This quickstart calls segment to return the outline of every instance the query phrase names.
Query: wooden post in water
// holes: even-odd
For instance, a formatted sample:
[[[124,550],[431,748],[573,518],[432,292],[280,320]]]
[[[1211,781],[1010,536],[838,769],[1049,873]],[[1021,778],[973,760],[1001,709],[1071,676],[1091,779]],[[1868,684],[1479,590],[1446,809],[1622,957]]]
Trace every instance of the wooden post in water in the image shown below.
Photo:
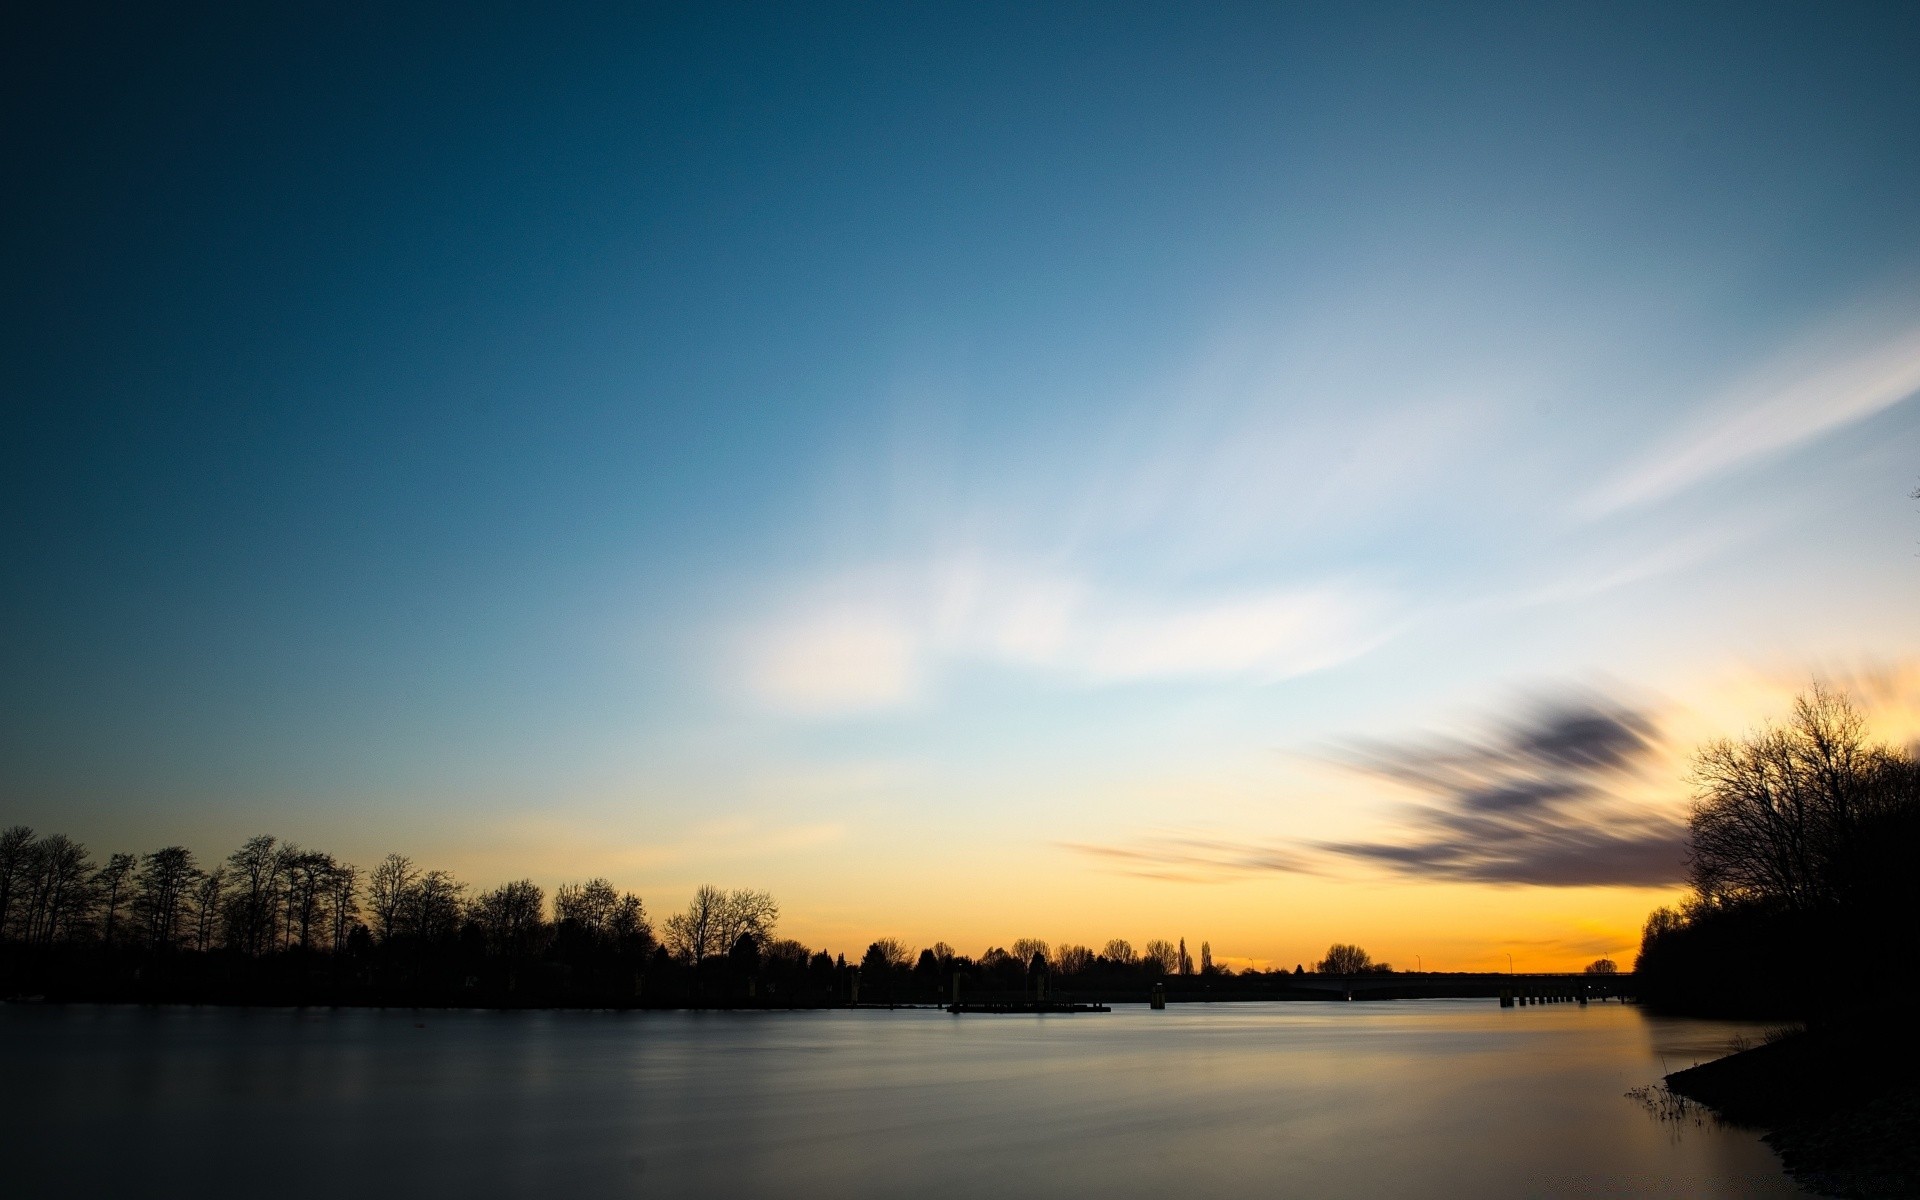
[[[1150,1006],[1151,1010],[1164,1010],[1166,1006],[1166,998],[1163,984],[1155,983],[1152,988]]]

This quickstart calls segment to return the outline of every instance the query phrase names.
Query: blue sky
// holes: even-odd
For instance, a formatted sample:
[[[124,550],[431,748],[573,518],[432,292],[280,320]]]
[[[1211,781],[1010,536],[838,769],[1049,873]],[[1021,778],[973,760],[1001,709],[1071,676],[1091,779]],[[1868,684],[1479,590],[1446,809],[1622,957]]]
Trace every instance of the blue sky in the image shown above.
[[[205,855],[262,828],[368,859],[393,847],[491,877],[608,872],[666,902],[703,880],[778,885],[798,933],[935,937],[981,879],[1046,877],[1023,919],[1077,929],[1099,911],[1211,919],[1260,956],[1292,945],[1262,906],[1375,910],[1382,938],[1448,882],[1276,879],[1209,888],[1126,878],[1071,847],[1284,841],[1392,824],[1389,793],[1300,774],[1344,740],[1496,726],[1544,695],[1609,695],[1649,711],[1763,718],[1779,684],[1817,672],[1869,681],[1893,730],[1913,707],[1920,352],[1920,19],[1897,6],[1481,7],[611,8],[557,16],[507,4],[486,9],[26,16],[7,40],[0,448],[0,807],[102,846],[190,839]],[[998,912],[949,920],[1003,938]]]

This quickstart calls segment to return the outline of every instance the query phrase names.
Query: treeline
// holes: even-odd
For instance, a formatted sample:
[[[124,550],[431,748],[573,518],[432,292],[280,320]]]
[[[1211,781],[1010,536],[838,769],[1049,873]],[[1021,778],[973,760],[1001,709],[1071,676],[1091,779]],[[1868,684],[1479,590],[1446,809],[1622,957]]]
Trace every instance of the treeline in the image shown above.
[[[1659,908],[1647,920],[1636,970],[1643,1000],[1669,1010],[1704,1014],[1808,1017],[1841,1007],[1892,1003],[1906,995],[1905,979],[1919,943],[1914,917],[1920,910],[1920,766],[1911,753],[1868,740],[1864,719],[1846,695],[1817,686],[1796,699],[1790,720],[1738,740],[1716,740],[1696,755],[1692,776],[1696,791],[1690,815],[1690,896],[1677,908]]]
[[[599,879],[560,886],[551,899],[528,879],[477,891],[444,870],[421,868],[404,855],[389,855],[370,871],[268,835],[251,838],[225,859],[204,867],[186,847],[170,846],[146,854],[114,853],[97,863],[85,846],[60,833],[41,837],[25,826],[0,830],[0,987],[5,993],[99,998],[225,1000],[242,1002],[517,1001],[519,994],[617,1002],[639,999],[648,972],[664,959],[666,977],[683,961],[696,969],[737,912],[744,912],[757,936],[770,929],[777,910],[763,893],[718,893],[692,950],[683,943],[684,913],[667,922],[672,950],[657,941],[642,900]]]
[[[253,837],[224,859],[204,864],[184,846],[96,859],[72,838],[16,826],[0,833],[0,997],[193,1002],[664,1006],[827,1006],[854,1003],[929,1003],[953,998],[956,983],[969,998],[1075,992],[1111,999],[1145,999],[1157,983],[1176,998],[1282,996],[1309,968],[1237,972],[1214,961],[1209,942],[1190,954],[1186,940],[1109,941],[1099,948],[1026,938],[969,957],[943,942],[918,950],[892,937],[874,940],[855,960],[778,936],[779,904],[765,891],[704,887],[656,927],[642,898],[598,878],[559,886],[552,895],[525,879],[482,890],[400,854],[389,855],[370,870],[270,836]],[[1339,944],[1312,971],[1343,975],[1391,972],[1356,946]]]

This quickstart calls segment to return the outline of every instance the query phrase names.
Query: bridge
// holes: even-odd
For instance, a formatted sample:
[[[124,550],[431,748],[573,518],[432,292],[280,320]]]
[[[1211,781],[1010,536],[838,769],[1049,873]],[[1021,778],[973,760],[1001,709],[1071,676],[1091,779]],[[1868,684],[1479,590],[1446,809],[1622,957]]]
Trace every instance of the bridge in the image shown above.
[[[1346,976],[1317,974],[1293,976],[1288,982],[1293,992],[1317,993],[1329,999],[1498,998],[1503,1006],[1525,1006],[1537,1003],[1585,1003],[1595,1001],[1632,999],[1636,993],[1633,973],[1599,974],[1573,973],[1445,973],[1397,972]]]

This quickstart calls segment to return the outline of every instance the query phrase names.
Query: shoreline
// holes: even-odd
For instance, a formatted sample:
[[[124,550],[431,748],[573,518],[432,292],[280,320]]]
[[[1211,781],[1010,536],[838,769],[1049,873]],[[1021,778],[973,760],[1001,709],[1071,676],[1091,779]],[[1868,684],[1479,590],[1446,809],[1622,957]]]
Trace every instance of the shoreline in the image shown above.
[[[1667,1089],[1704,1106],[1731,1125],[1762,1130],[1764,1139],[1780,1156],[1784,1169],[1796,1182],[1824,1196],[1870,1199],[1920,1196],[1920,1046],[1911,1027],[1911,1012],[1859,1015],[1781,1034],[1760,1045],[1665,1076]]]

